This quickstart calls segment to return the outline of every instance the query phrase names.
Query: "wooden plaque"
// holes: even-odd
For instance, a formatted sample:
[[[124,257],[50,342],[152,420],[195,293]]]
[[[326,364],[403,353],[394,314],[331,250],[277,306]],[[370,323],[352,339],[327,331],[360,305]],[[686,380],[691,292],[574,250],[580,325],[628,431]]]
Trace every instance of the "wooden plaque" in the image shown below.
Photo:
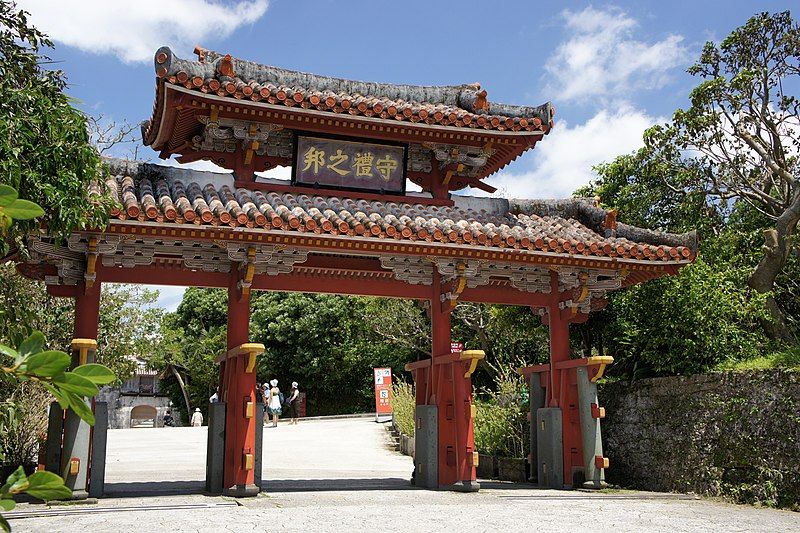
[[[304,136],[298,136],[296,142],[293,175],[294,182],[298,184],[382,192],[405,193],[406,150],[404,146],[361,142],[331,138]]]

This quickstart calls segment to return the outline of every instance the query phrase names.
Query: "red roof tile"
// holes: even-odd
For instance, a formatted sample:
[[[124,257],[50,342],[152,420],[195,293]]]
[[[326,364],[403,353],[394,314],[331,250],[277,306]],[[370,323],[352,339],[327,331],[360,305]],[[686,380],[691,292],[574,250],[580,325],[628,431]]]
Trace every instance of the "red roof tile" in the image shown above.
[[[353,197],[270,191],[267,184],[255,185],[266,189],[234,188],[232,184],[214,185],[206,172],[184,171],[181,177],[158,173],[164,168],[148,164],[149,170],[136,178],[120,174],[109,178],[106,183],[119,204],[110,215],[117,220],[133,219],[168,224],[184,224],[259,228],[265,231],[279,230],[323,234],[357,236],[389,240],[452,243],[481,248],[507,248],[587,256],[624,258],[663,262],[685,262],[696,253],[696,240],[690,233],[682,236],[652,232],[619,224],[616,229],[605,229],[596,223],[606,212],[579,200],[549,201],[512,201],[500,210],[475,209],[468,206],[491,199],[469,199],[452,206],[425,205],[422,201],[415,203],[413,197],[403,197],[404,201],[383,201]],[[627,236],[637,236],[645,241],[633,242]]]
[[[481,89],[480,84],[467,84],[451,86],[419,86],[366,82],[317,75],[267,66],[198,48],[199,61],[191,61],[178,58],[167,46],[156,51],[154,62],[157,77],[167,83],[203,93],[291,107],[297,106],[331,113],[355,115],[452,127],[505,131],[549,132],[553,124],[554,107],[549,103],[538,106],[519,106],[487,101],[487,91]],[[152,142],[151,126],[147,123],[143,126],[145,142]]]

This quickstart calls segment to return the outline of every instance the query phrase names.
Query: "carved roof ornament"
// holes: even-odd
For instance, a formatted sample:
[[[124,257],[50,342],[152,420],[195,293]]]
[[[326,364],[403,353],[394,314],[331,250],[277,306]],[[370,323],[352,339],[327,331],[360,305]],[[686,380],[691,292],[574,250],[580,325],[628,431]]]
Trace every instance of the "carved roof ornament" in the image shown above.
[[[382,268],[391,270],[397,280],[406,282],[413,285],[431,285],[433,281],[433,275],[434,263],[426,258],[409,256],[381,256],[380,261]]]
[[[284,130],[283,126],[269,123],[258,123],[226,118],[219,118],[215,120],[208,116],[198,116],[197,120],[204,125],[202,133],[193,137],[192,142],[195,149],[199,150],[234,153],[240,146],[245,150],[251,148],[256,143],[256,153],[262,155],[270,150],[269,141],[273,134]],[[276,148],[275,153],[287,157],[291,157],[291,136],[283,136],[278,143],[272,143],[272,147]],[[286,149],[280,151],[280,144],[287,144]]]
[[[237,243],[228,243],[226,247],[229,260],[241,263],[252,262],[255,266],[255,273],[273,276],[292,272],[295,265],[306,262],[308,258],[308,251],[303,249],[284,247],[273,245],[263,245],[257,246],[249,245],[241,245]],[[256,252],[248,259],[248,252],[251,248]]]
[[[466,166],[478,169],[484,166],[495,151],[486,147],[476,147],[436,143],[423,143],[424,146],[432,150],[434,156],[439,163],[440,169],[448,165],[461,163]]]

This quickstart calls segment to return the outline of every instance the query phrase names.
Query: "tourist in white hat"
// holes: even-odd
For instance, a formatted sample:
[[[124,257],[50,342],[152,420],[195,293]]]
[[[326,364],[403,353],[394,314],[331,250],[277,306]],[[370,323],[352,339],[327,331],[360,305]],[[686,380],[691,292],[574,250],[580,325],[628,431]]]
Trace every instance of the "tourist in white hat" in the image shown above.
[[[297,407],[297,400],[299,395],[298,382],[292,382],[291,387],[290,394],[286,401],[286,404],[291,420],[290,424],[296,425],[298,420]]]
[[[282,411],[282,405],[283,395],[278,387],[278,380],[273,378],[270,382],[271,387],[270,392],[269,409],[269,413],[272,417],[273,423],[272,427],[277,427],[279,418]]]
[[[198,427],[202,426],[203,422],[203,416],[199,408],[196,408],[191,418],[191,422],[190,422],[192,427]]]

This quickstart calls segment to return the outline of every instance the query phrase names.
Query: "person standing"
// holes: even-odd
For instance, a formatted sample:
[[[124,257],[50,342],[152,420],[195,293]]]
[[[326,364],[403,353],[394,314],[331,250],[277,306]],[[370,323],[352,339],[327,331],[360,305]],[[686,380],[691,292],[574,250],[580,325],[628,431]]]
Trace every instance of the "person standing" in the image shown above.
[[[191,418],[191,426],[194,427],[198,427],[202,426],[203,422],[203,416],[199,408],[196,408]]]
[[[270,381],[271,388],[269,392],[269,403],[268,405],[269,413],[272,417],[273,423],[273,427],[277,427],[279,418],[282,411],[282,394],[278,386],[278,379],[274,379]]]
[[[264,382],[260,391],[263,407],[263,411],[266,415],[264,423],[266,423],[269,419],[268,409],[269,405],[270,390],[270,386],[268,382]]]
[[[286,404],[288,408],[288,412],[291,418],[290,424],[296,425],[298,420],[297,407],[297,402],[299,394],[298,383],[296,382],[292,382],[289,396],[287,399]]]

